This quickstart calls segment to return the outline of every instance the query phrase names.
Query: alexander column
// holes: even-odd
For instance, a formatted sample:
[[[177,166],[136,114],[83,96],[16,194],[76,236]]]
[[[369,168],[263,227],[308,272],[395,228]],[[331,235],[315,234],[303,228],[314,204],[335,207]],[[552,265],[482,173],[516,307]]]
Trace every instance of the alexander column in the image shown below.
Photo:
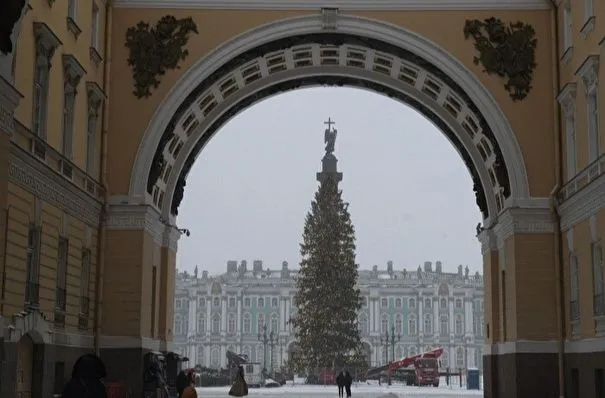
[[[342,173],[337,171],[337,165],[338,161],[334,154],[335,144],[337,134],[337,130],[332,126],[336,123],[329,118],[328,121],[324,122],[327,126],[324,133],[325,151],[326,152],[322,160],[322,171],[317,173],[317,180],[322,183],[329,177],[333,178],[337,183],[342,181]]]

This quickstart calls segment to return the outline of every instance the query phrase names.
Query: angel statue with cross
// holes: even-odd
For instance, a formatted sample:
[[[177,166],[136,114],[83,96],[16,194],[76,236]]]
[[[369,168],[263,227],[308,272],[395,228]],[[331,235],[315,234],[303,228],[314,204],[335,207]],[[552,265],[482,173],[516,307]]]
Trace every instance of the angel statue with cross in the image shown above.
[[[323,122],[329,127],[326,128],[324,137],[324,141],[326,145],[325,149],[326,153],[333,153],[335,148],[335,142],[337,134],[337,130],[334,128],[332,128],[332,124],[336,123],[332,121],[330,117],[327,122]]]

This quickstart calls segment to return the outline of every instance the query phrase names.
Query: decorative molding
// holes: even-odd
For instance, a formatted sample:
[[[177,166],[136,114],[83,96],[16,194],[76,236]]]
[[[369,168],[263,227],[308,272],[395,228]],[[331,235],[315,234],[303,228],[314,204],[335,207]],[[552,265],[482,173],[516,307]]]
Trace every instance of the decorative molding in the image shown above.
[[[40,22],[34,22],[33,26],[34,28],[34,33],[36,49],[37,63],[43,62],[47,64],[50,69],[51,65],[51,61],[56,50],[62,43],[58,37],[46,23]]]
[[[45,315],[40,310],[34,309],[19,312],[10,318],[1,318],[2,324],[1,330],[5,341],[16,343],[25,335],[29,335],[35,344],[50,344],[52,331],[49,323]]]
[[[586,353],[605,352],[605,339],[601,338],[584,338],[586,339],[574,340],[569,340],[565,341],[565,353]]]
[[[563,114],[566,118],[571,117],[575,114],[576,105],[577,83],[573,82],[566,84],[560,91],[557,100],[561,106]]]
[[[574,49],[574,47],[572,46],[568,46],[564,51],[561,57],[561,62],[566,65],[568,65],[571,61],[573,57]]]
[[[593,30],[594,30],[596,18],[593,14],[592,16],[588,17],[584,23],[580,31],[581,35],[583,39],[586,39]]]
[[[129,49],[128,65],[132,68],[135,89],[133,93],[139,99],[151,96],[151,89],[157,88],[160,83],[159,77],[164,75],[167,70],[180,69],[179,63],[187,58],[189,53],[186,47],[191,33],[198,33],[197,26],[191,17],[178,19],[171,15],[163,16],[152,28],[148,23],[140,21],[136,26],[127,29],[125,46]]]
[[[498,216],[497,224],[493,227],[493,231],[496,237],[498,247],[502,247],[507,238],[514,235],[521,234],[549,234],[555,232],[555,224],[554,215],[550,208],[538,209],[508,208]]]
[[[322,18],[323,30],[333,30],[337,29],[338,16],[338,12],[339,12],[338,8],[321,8]]]
[[[605,207],[605,181],[605,173],[602,173],[598,178],[594,180],[559,205],[559,213],[561,217],[561,231],[567,231],[572,227],[587,219],[592,215],[595,214]],[[605,156],[603,159],[605,163]]]
[[[79,35],[83,32],[82,31],[81,29],[73,18],[67,15],[66,20],[66,26],[68,31],[72,33],[75,39],[78,39]]]
[[[476,236],[481,244],[481,250],[482,256],[489,252],[498,250],[497,241],[496,237],[492,229],[484,229]]]
[[[488,75],[495,74],[507,80],[504,86],[513,101],[519,101],[524,99],[532,89],[532,82],[534,71],[537,65],[535,61],[535,51],[537,44],[537,40],[534,28],[530,25],[519,21],[514,23],[505,24],[501,19],[492,17],[482,21],[477,19],[467,20],[464,29],[465,40],[472,36],[475,42],[474,47],[481,55],[474,57],[473,62],[477,65],[481,64]]]
[[[4,133],[11,134],[14,132],[15,127],[14,116],[14,112],[19,104],[20,100],[22,96],[12,84],[0,76],[0,134]]]
[[[415,10],[530,10],[547,10],[550,6],[547,0],[415,0],[330,0],[329,5],[344,10],[374,10],[378,11]],[[277,0],[250,0],[246,1],[238,0],[114,0],[114,7],[121,8],[209,9],[233,9],[246,10],[253,9],[276,10],[316,10],[326,5],[326,1],[318,0],[293,0],[289,1]]]
[[[519,340],[517,341],[492,344],[485,344],[483,351],[484,356],[489,355],[495,356],[499,355],[522,354],[554,354],[558,352],[558,346],[559,342],[555,340],[545,341]]]
[[[168,225],[165,228],[162,239],[162,246],[167,247],[171,250],[176,252],[178,248],[178,242],[181,236],[181,234],[178,230],[176,226]]]
[[[95,112],[98,117],[98,112],[103,102],[106,98],[106,94],[102,89],[96,82],[92,81],[88,81],[86,84],[88,104],[88,109]]]
[[[98,227],[101,208],[101,203],[77,187],[60,175],[58,171],[54,171],[40,161],[36,159],[15,144],[11,145],[11,158],[8,171],[9,181],[21,187],[47,202],[94,227]]]
[[[155,243],[160,244],[163,242],[163,237],[165,224],[161,222],[158,211],[152,207],[147,205],[109,205],[107,217],[105,224],[106,230],[131,230],[144,231],[150,234],[153,238]]]
[[[599,55],[589,55],[578,69],[575,74],[580,77],[584,85],[585,90],[587,95],[591,95],[598,90],[599,60]]]
[[[98,50],[94,47],[92,45],[89,49],[90,60],[98,67],[101,63],[103,60],[102,56]]]
[[[86,70],[84,68],[72,54],[63,54],[62,57],[63,62],[64,80],[64,85],[68,86],[76,91],[80,81],[82,77],[86,74]]]
[[[521,150],[509,123],[493,97],[472,72],[465,68],[446,51],[424,38],[402,28],[357,16],[339,14],[338,33],[362,36],[393,45],[403,46],[403,51],[420,54],[457,84],[474,100],[478,112],[486,118],[486,125],[491,129],[503,155],[504,163],[508,166],[511,194],[516,199],[530,198],[527,175]],[[128,200],[137,203],[144,201],[153,202],[147,191],[147,182],[140,175],[148,175],[162,137],[157,131],[166,131],[171,119],[179,110],[184,98],[192,96],[194,89],[199,86],[211,75],[236,56],[271,42],[296,35],[307,35],[321,32],[321,16],[317,14],[285,19],[255,28],[217,48],[199,61],[184,74],[159,105],[147,128],[140,145],[132,172]],[[249,95],[265,87],[269,87],[282,79],[302,78],[311,68],[302,69],[294,71],[287,71],[263,80],[262,84],[252,84],[229,96],[228,103],[220,106],[224,110],[241,100],[243,95]],[[179,157],[179,164],[173,170],[164,200],[166,207],[162,212],[166,219],[170,219],[170,193],[174,191],[179,168],[184,169],[184,158]],[[205,130],[223,115],[218,110],[201,123],[206,125],[195,133],[191,143],[181,151],[185,158],[193,149],[194,141],[199,141]],[[367,79],[371,76],[382,84],[393,85],[394,89],[402,90],[402,82],[382,74],[369,74],[365,71],[356,71]],[[345,73],[344,69],[337,66],[331,68],[329,73]],[[348,68],[345,72],[350,75],[357,68]],[[316,74],[322,74],[322,68],[312,71]],[[239,71],[233,71],[235,77],[239,76]],[[485,174],[484,167],[478,167]],[[324,75],[329,71],[324,69]]]

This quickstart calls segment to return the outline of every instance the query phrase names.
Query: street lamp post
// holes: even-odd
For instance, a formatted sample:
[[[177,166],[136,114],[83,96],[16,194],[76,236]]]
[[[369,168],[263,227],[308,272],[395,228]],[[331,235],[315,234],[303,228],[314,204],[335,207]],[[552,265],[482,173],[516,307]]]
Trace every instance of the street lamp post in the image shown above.
[[[393,362],[395,359],[395,343],[401,340],[401,334],[395,334],[395,328],[394,324],[391,328],[391,332],[390,335],[388,329],[385,333],[385,335],[380,337],[381,343],[385,344],[385,348],[387,356],[387,365],[389,362],[389,356],[388,354],[390,345]],[[391,385],[391,373],[389,369],[388,374],[388,385]]]
[[[263,359],[264,365],[263,373],[267,373],[267,366],[266,368],[267,363],[266,359],[267,347],[268,343],[269,344],[273,347],[275,341],[275,337],[273,331],[271,331],[268,335],[267,330],[267,326],[265,323],[262,328],[262,333],[259,332],[258,336],[258,340],[263,344],[264,351],[263,349]]]

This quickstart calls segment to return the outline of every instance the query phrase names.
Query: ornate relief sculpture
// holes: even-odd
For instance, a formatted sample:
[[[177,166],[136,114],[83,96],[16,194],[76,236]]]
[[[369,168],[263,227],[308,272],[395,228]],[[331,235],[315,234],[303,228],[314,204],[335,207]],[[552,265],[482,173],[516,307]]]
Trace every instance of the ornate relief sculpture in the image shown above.
[[[535,36],[535,31],[531,25],[520,22],[506,24],[501,20],[493,17],[483,20],[467,20],[464,29],[464,35],[467,40],[471,36],[475,42],[475,47],[479,52],[479,56],[474,57],[473,62],[477,65],[481,63],[486,74],[494,74],[507,79],[504,86],[514,101],[523,100],[533,88],[531,84],[535,67],[535,50],[537,43]]]
[[[188,51],[184,48],[187,44],[191,32],[198,33],[197,27],[192,18],[178,19],[170,15],[161,18],[153,28],[146,22],[140,22],[134,27],[127,29],[125,46],[131,51],[127,62],[132,67],[135,88],[133,93],[138,98],[151,97],[151,89],[159,86],[160,82],[159,77],[165,74],[168,69],[179,69],[178,63],[188,57]]]

